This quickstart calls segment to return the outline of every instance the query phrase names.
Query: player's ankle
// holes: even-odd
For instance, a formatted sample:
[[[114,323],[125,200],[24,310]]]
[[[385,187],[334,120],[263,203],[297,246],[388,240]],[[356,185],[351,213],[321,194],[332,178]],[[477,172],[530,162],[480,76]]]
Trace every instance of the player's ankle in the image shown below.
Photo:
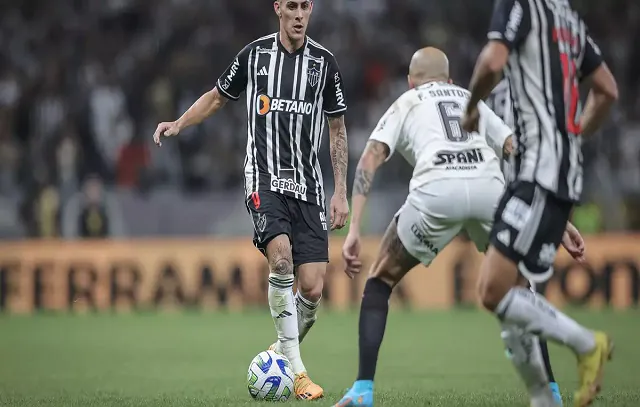
[[[368,391],[372,391],[373,389],[374,384],[373,380],[356,380],[354,383],[353,388],[354,390],[359,392]]]

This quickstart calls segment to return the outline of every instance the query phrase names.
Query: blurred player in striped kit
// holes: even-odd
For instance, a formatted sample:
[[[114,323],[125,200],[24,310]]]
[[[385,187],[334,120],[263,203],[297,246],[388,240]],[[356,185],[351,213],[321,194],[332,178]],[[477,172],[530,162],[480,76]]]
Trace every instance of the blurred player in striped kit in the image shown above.
[[[538,339],[551,340],[571,350],[575,354],[580,385],[573,398],[575,407],[586,407],[592,403],[601,390],[605,363],[613,357],[613,342],[607,333],[585,327],[553,306],[540,294],[534,294],[527,287],[528,281],[543,283],[553,276],[556,253],[566,232],[565,227],[575,205],[580,201],[583,187],[583,160],[581,147],[583,140],[601,127],[618,95],[617,85],[586,25],[568,0],[496,0],[487,36],[488,40],[478,59],[470,85],[471,96],[462,119],[463,130],[472,131],[478,128],[480,113],[479,102],[487,98],[503,76],[507,78],[513,104],[514,124],[513,153],[511,157],[513,179],[502,197],[495,215],[489,246],[480,269],[478,290],[482,305],[500,321],[503,337],[514,354],[513,360],[531,395],[532,406],[548,407],[548,378],[544,371],[525,369],[532,359],[539,356]],[[590,90],[583,109],[580,96],[581,82]]]
[[[486,103],[511,129],[515,128],[514,123],[513,106],[510,94],[508,80],[504,77],[494,89],[489,98],[487,98]],[[551,364],[546,340],[540,340],[541,357],[549,380],[549,384],[555,400],[558,405],[562,406],[562,399],[558,384],[556,383]],[[501,161],[501,167],[504,174],[506,186],[514,180],[512,164],[509,161],[509,156]],[[515,357],[510,350],[507,350],[507,355],[514,363],[518,362],[512,358]],[[530,282],[531,288],[534,292],[536,288],[535,283]],[[582,240],[577,246],[584,249],[584,243]]]

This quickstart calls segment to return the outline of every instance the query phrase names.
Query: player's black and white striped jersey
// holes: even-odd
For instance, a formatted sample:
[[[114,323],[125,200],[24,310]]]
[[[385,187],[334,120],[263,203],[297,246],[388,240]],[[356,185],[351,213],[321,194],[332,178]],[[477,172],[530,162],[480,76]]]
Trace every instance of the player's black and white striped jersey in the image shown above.
[[[578,87],[580,79],[589,75],[603,63],[600,51],[588,34],[586,25],[566,0],[497,0],[494,9],[488,39],[502,41],[510,50],[509,60],[504,72],[511,92],[510,99],[513,103],[513,122],[516,136],[514,164],[515,177],[519,180],[533,181],[562,200],[579,201],[582,190],[582,165],[580,116],[582,111]]]
[[[513,104],[511,101],[508,80],[503,78],[493,90],[491,94],[485,102],[493,110],[496,115],[502,119],[509,128],[514,129],[513,112]],[[506,185],[515,180],[512,161],[514,157],[513,156],[501,160],[501,169],[504,175]]]
[[[216,85],[220,93],[232,100],[238,100],[245,89],[248,121],[248,137],[244,170],[246,196],[260,190],[270,190],[323,206],[325,202],[322,173],[318,158],[326,117],[341,117],[347,109],[341,74],[334,55],[321,45],[307,37],[303,46],[296,52],[290,53],[283,47],[278,34],[274,33],[256,40],[245,47],[220,77]]]

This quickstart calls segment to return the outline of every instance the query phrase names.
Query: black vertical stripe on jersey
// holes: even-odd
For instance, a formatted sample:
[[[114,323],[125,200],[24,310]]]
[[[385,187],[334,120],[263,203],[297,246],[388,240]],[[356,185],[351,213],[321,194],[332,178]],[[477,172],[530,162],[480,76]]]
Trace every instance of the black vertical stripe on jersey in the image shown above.
[[[555,116],[557,126],[555,130],[561,134],[560,141],[562,149],[561,154],[556,146],[560,161],[560,174],[568,174],[570,169],[571,163],[569,157],[571,153],[571,148],[569,139],[570,135],[567,125],[567,113],[564,94],[565,87],[564,80],[564,74],[560,57],[560,45],[553,42],[553,29],[563,27],[556,27],[556,22],[554,12],[548,8],[545,9],[549,23],[548,25],[549,47],[549,64],[551,68],[551,86],[553,90],[553,106],[556,112]],[[566,194],[569,192],[568,177],[558,177],[558,182],[557,189],[559,193]],[[555,141],[558,142],[557,136]],[[568,56],[573,59],[571,55]]]
[[[546,16],[549,22],[548,27],[549,45],[548,43],[549,55],[549,63],[551,67],[551,84],[553,92],[553,104],[555,111],[555,116],[557,127],[563,136],[567,136],[567,125],[565,115],[564,90],[564,75],[561,61],[559,45],[553,42],[553,30],[555,27],[555,17],[553,11],[545,7]]]
[[[552,83],[550,84],[552,91],[556,123],[556,132],[560,132],[561,136],[560,139],[562,151],[558,151],[558,146],[556,146],[556,151],[559,156],[560,164],[560,174],[568,174],[570,167],[570,144],[568,128],[566,120],[567,114],[564,91],[565,91],[564,74],[561,60],[559,44],[553,42],[553,32],[554,28],[561,29],[564,27],[556,27],[556,22],[554,12],[543,3],[543,8],[548,22],[547,27],[550,74]],[[557,189],[560,194],[568,194],[568,181],[567,177],[558,177]],[[571,61],[573,59],[573,55],[568,55]],[[556,137],[556,144],[559,139]]]

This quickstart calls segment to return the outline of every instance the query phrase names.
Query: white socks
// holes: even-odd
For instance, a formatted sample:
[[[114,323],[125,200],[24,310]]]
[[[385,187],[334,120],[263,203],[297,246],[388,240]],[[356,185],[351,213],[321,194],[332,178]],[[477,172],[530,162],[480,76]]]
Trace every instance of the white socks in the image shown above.
[[[320,300],[313,302],[304,298],[301,294],[299,290],[296,295],[296,304],[298,319],[299,341],[302,342],[304,338],[311,328],[315,322],[316,318],[316,313]]]
[[[540,295],[535,294],[529,290],[521,287],[515,287],[510,290],[500,303],[495,312],[505,324],[520,327],[526,333],[537,335],[545,339],[568,346],[577,354],[584,354],[593,350],[595,346],[595,341],[593,333],[580,325],[554,307]]]
[[[502,329],[501,336],[506,346],[509,358],[526,386],[531,398],[532,404],[544,406],[545,404],[554,402],[553,395],[550,389],[538,337],[530,333],[526,333],[520,328],[514,325],[502,324]]]
[[[297,320],[299,336],[299,343],[301,343],[306,335],[314,324],[316,320],[316,313],[320,300],[313,302],[303,297],[299,291],[296,294],[295,300],[297,312]],[[279,353],[283,353],[281,342],[279,340],[276,344],[275,351]]]
[[[279,347],[278,351],[285,355],[291,364],[294,374],[299,374],[306,371],[305,367],[300,356],[298,322],[296,306],[292,288],[294,280],[293,274],[287,275],[281,275],[270,272],[268,281],[269,281],[268,301],[278,337]]]

